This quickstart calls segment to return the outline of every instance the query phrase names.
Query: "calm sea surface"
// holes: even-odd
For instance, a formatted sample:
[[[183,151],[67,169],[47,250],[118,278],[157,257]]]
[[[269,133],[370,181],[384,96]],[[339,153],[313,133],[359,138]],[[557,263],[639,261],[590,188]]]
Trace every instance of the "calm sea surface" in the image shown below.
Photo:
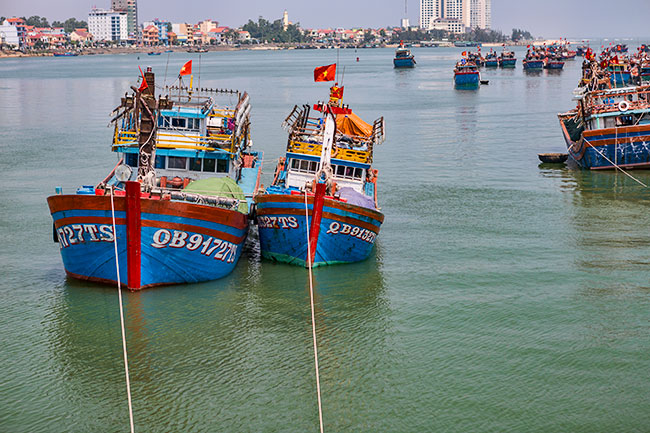
[[[456,91],[452,85],[452,68],[462,49],[415,48],[416,69],[393,70],[391,49],[340,51],[346,101],[368,122],[381,115],[386,118],[387,141],[376,149],[374,166],[379,169],[379,200],[386,217],[374,254],[366,262],[315,270],[317,321],[325,430],[333,432],[650,432],[650,193],[621,173],[597,173],[538,165],[537,152],[565,151],[555,113],[572,109],[571,92],[578,80],[581,60],[569,62],[561,73],[526,74],[520,69],[483,71],[490,83],[476,91]],[[139,75],[137,66],[153,66],[158,84],[171,81],[185,61],[192,59],[198,85],[199,55],[175,53],[158,57],[128,55],[0,60],[0,276],[0,365],[0,432],[116,432],[129,430],[116,289],[66,279],[45,198],[59,185],[69,194],[80,184],[96,184],[117,161],[110,149],[109,113]],[[210,283],[162,288],[124,295],[136,432],[305,432],[318,430],[307,274],[304,269],[261,261],[254,241],[231,276]],[[287,137],[279,125],[293,105],[326,98],[328,84],[311,82],[313,67],[336,62],[336,50],[204,53],[200,61],[200,86],[245,89],[251,94],[254,144],[265,152],[264,183],[270,182],[277,157],[282,156]],[[632,173],[650,185],[650,171]]]

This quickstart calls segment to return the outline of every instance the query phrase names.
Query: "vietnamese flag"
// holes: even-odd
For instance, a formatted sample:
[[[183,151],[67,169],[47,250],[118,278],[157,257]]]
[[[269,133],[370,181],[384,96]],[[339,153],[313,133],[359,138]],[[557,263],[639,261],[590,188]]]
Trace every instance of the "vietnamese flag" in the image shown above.
[[[141,92],[146,89],[148,88],[148,83],[147,83],[144,75],[140,67],[139,68],[142,77],[142,81],[140,87],[139,85],[138,91]]]
[[[184,64],[179,73],[179,76],[188,75],[192,74],[192,59]]]
[[[467,52],[465,51],[463,51],[462,54],[463,58],[465,56],[467,56]]]
[[[344,86],[339,87],[335,86],[334,85],[331,89],[331,95],[330,93],[331,98],[343,99]]]
[[[314,69],[314,82],[327,81],[334,81],[336,73],[336,64],[329,64],[331,65],[321,66]]]

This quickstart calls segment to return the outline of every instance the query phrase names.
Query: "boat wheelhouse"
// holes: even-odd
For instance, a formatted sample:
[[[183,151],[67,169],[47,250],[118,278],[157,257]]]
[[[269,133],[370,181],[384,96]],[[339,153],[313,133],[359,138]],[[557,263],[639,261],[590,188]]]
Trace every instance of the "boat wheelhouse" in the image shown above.
[[[498,60],[498,66],[504,68],[513,68],[516,66],[516,62],[517,60],[515,56],[515,53],[511,51],[508,51],[504,49],[502,53],[499,55]]]

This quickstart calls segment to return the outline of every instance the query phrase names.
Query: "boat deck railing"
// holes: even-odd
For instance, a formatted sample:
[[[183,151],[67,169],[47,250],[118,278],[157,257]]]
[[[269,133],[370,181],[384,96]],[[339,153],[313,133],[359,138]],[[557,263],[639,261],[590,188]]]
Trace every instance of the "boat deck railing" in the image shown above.
[[[333,147],[332,158],[367,164],[372,164],[372,150],[367,151],[342,147],[335,145]],[[320,156],[322,151],[322,144],[318,143],[311,143],[300,141],[290,140],[288,144],[287,151],[291,153],[296,153],[316,156]]]
[[[222,134],[211,134],[207,136],[191,136],[180,134],[162,133],[158,133],[156,139],[156,147],[160,148],[173,149],[208,150],[221,149],[233,153],[242,140],[241,136]],[[138,146],[137,138],[139,134],[135,131],[121,131],[116,129],[113,142],[113,147],[128,146]]]

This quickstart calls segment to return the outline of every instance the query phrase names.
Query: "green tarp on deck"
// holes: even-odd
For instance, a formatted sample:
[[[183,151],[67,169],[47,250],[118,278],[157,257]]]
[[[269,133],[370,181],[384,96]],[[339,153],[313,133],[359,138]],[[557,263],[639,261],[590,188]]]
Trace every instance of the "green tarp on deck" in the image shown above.
[[[244,213],[248,213],[248,206],[242,189],[235,181],[227,177],[220,178],[209,178],[191,182],[183,191],[199,194],[238,199],[240,200],[238,211]]]

